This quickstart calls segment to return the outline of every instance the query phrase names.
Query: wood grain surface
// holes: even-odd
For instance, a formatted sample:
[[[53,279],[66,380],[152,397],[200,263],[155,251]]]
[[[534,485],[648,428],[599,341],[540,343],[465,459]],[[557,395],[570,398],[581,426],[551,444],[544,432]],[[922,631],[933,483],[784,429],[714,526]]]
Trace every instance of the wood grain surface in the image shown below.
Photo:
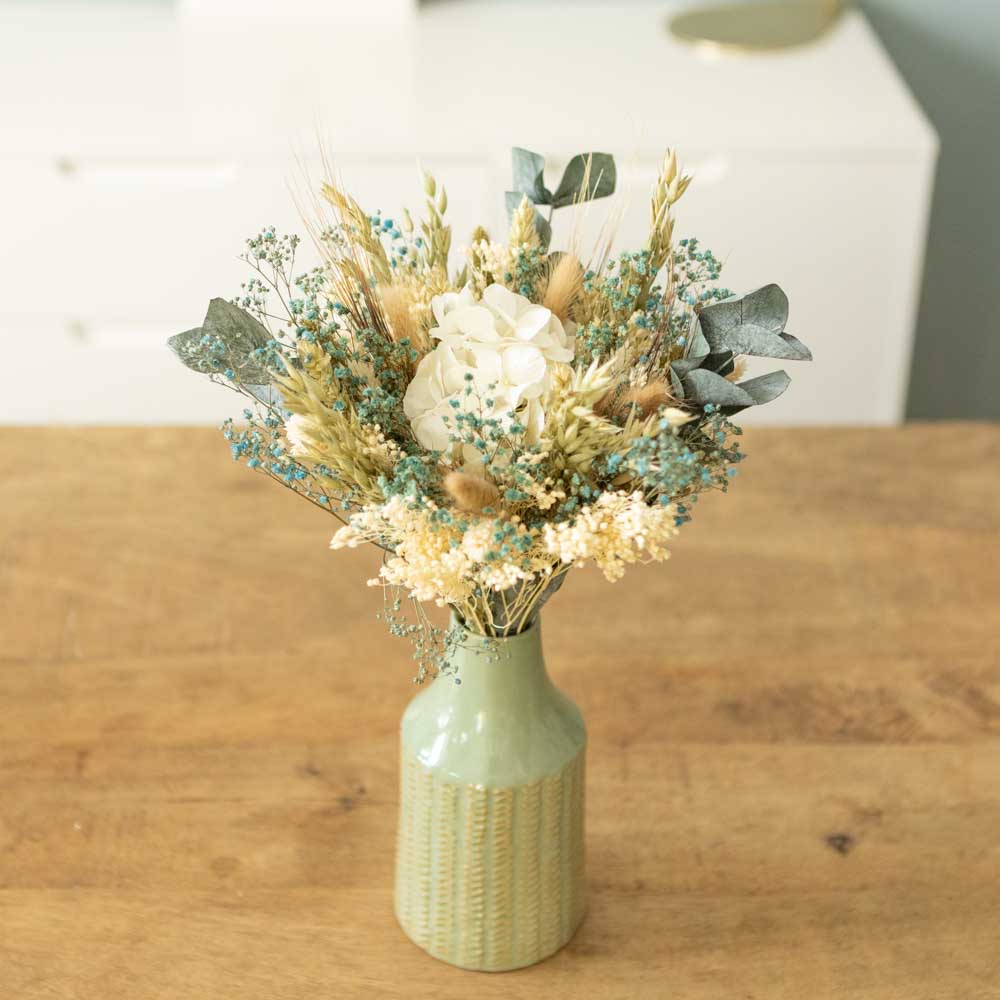
[[[333,520],[232,462],[217,432],[173,429],[5,429],[0,436],[0,996],[5,1000],[294,1000],[361,997],[725,998],[729,1000],[997,1000],[1000,976],[1000,427],[950,424],[890,430],[754,430],[731,496],[704,498],[666,565],[642,568],[611,587],[594,571],[578,571],[545,613],[546,652],[554,679],[580,704],[589,725],[588,830],[589,914],[572,944],[541,966],[502,976],[461,972],[423,955],[396,927],[391,903],[399,715],[412,692],[408,650],[374,619],[381,597],[363,584],[378,565],[374,551],[328,552]]]

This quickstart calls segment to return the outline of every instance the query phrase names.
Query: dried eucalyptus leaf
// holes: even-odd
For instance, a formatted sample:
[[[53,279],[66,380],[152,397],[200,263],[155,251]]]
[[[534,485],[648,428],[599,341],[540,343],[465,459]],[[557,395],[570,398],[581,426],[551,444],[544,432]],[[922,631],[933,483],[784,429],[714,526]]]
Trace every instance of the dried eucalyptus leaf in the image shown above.
[[[273,407],[278,407],[282,405],[283,399],[279,390],[274,385],[264,385],[244,384],[243,388],[250,392],[253,396],[266,406]]]
[[[682,382],[679,373],[674,370],[679,362],[675,362],[670,370],[671,392],[677,400],[684,400],[685,394]]]
[[[543,247],[547,249],[551,241],[552,231],[550,223],[536,210],[534,220],[534,224],[537,231]]]
[[[702,369],[698,369],[691,372],[682,379],[686,399],[700,405],[712,404],[722,407],[746,407],[754,404],[754,398],[734,383],[715,373]]]
[[[594,152],[585,154],[578,154],[569,161],[551,202],[556,207],[565,207],[572,204],[578,199],[585,201],[608,196],[614,192],[616,184],[616,168],[612,154]],[[588,182],[584,190],[584,179],[587,173],[587,164],[590,159],[590,170]]]
[[[707,337],[709,331],[716,335],[720,335],[729,330],[737,328],[742,322],[742,297],[738,296],[729,297],[706,305],[701,309],[696,322]]]
[[[735,370],[735,362],[733,353],[730,351],[722,351],[724,352],[711,353],[705,358],[699,367],[712,372],[723,376],[727,376]]]
[[[776,371],[738,383],[739,387],[752,397],[755,405],[762,405],[772,401],[780,396],[787,388],[791,380],[785,371]]]
[[[782,332],[787,321],[789,308],[787,296],[779,286],[772,283],[749,292],[743,296],[742,323],[759,326],[776,333]]]
[[[711,348],[702,331],[697,315],[692,322],[684,349],[684,359],[689,360],[702,360],[709,355]]]
[[[250,314],[222,298],[213,298],[210,303],[203,326],[177,334],[169,338],[167,343],[182,363],[193,370],[205,374],[217,374],[232,370],[238,381],[247,386],[267,386],[271,380],[268,370],[253,356],[256,350],[267,346],[271,339],[269,331]]]
[[[514,188],[522,194],[527,194],[534,204],[551,204],[551,193],[544,187],[544,169],[545,161],[542,155],[517,147],[511,149],[513,184]]]
[[[720,331],[709,328],[704,332],[714,354],[729,350],[735,354],[791,360],[805,360],[800,351],[778,334],[759,326],[745,323],[739,326]]]
[[[207,353],[202,346],[204,331],[199,327],[179,333],[168,338],[167,344],[182,363],[192,370],[204,374],[215,374],[225,367],[221,360]]]
[[[268,345],[271,339],[269,331],[258,320],[241,308],[221,298],[215,298],[211,300],[203,327],[203,332],[222,341],[225,347],[227,364],[237,375],[241,382],[252,384],[266,384],[270,382],[269,373],[254,356],[253,352]]]
[[[810,349],[795,337],[792,335],[784,332],[779,335],[792,349],[798,352],[794,360],[805,360],[812,361],[813,357]]]

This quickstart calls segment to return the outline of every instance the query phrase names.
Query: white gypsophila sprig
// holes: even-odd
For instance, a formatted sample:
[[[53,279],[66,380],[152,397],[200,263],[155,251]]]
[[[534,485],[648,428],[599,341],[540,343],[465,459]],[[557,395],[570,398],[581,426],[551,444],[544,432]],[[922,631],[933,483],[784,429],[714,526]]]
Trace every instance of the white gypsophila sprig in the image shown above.
[[[602,494],[596,502],[583,508],[572,520],[544,526],[545,549],[565,563],[583,565],[592,560],[609,581],[619,580],[624,574],[626,565],[638,562],[664,560],[670,555],[666,543],[677,534],[676,511],[672,505],[647,504],[641,492],[627,493],[623,491]]]

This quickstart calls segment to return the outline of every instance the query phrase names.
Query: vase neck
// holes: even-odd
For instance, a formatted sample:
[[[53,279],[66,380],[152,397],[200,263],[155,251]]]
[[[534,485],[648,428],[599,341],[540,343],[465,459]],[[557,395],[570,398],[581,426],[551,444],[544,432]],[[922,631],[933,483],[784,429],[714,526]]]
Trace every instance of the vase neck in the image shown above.
[[[513,637],[495,639],[469,633],[463,642],[453,650],[448,659],[450,670],[440,680],[452,685],[463,700],[483,698],[493,701],[516,700],[522,702],[533,695],[544,695],[551,687],[543,656],[540,622],[536,621],[528,630]]]
[[[521,634],[496,640],[470,634],[448,655],[448,668],[412,700],[403,716],[402,741],[406,752],[447,782],[503,787],[533,782],[560,769],[578,754],[585,741],[585,730],[578,709],[550,681],[543,658],[540,626],[538,622]]]

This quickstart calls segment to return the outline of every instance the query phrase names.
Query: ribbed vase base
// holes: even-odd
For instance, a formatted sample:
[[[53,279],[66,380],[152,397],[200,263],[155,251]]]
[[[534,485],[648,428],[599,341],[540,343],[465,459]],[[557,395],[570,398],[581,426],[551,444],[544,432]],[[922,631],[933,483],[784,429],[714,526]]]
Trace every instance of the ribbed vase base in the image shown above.
[[[529,784],[498,788],[444,783],[418,761],[404,752],[400,821],[397,850],[395,908],[398,921],[409,938],[434,957],[466,970],[506,972],[545,960],[569,942],[583,918],[585,907],[583,838],[585,750],[581,752],[561,769]]]
[[[431,947],[426,946],[416,939],[397,912],[396,916],[401,928],[410,940],[432,957],[467,971],[486,972],[508,972],[527,967],[541,962],[555,954],[569,943],[572,939],[582,922],[585,912],[581,913],[577,924],[571,928],[567,937],[563,940],[559,941],[551,951],[537,954],[537,956],[516,961],[506,964],[487,965],[483,964],[468,964],[455,960],[451,954],[438,952]]]

